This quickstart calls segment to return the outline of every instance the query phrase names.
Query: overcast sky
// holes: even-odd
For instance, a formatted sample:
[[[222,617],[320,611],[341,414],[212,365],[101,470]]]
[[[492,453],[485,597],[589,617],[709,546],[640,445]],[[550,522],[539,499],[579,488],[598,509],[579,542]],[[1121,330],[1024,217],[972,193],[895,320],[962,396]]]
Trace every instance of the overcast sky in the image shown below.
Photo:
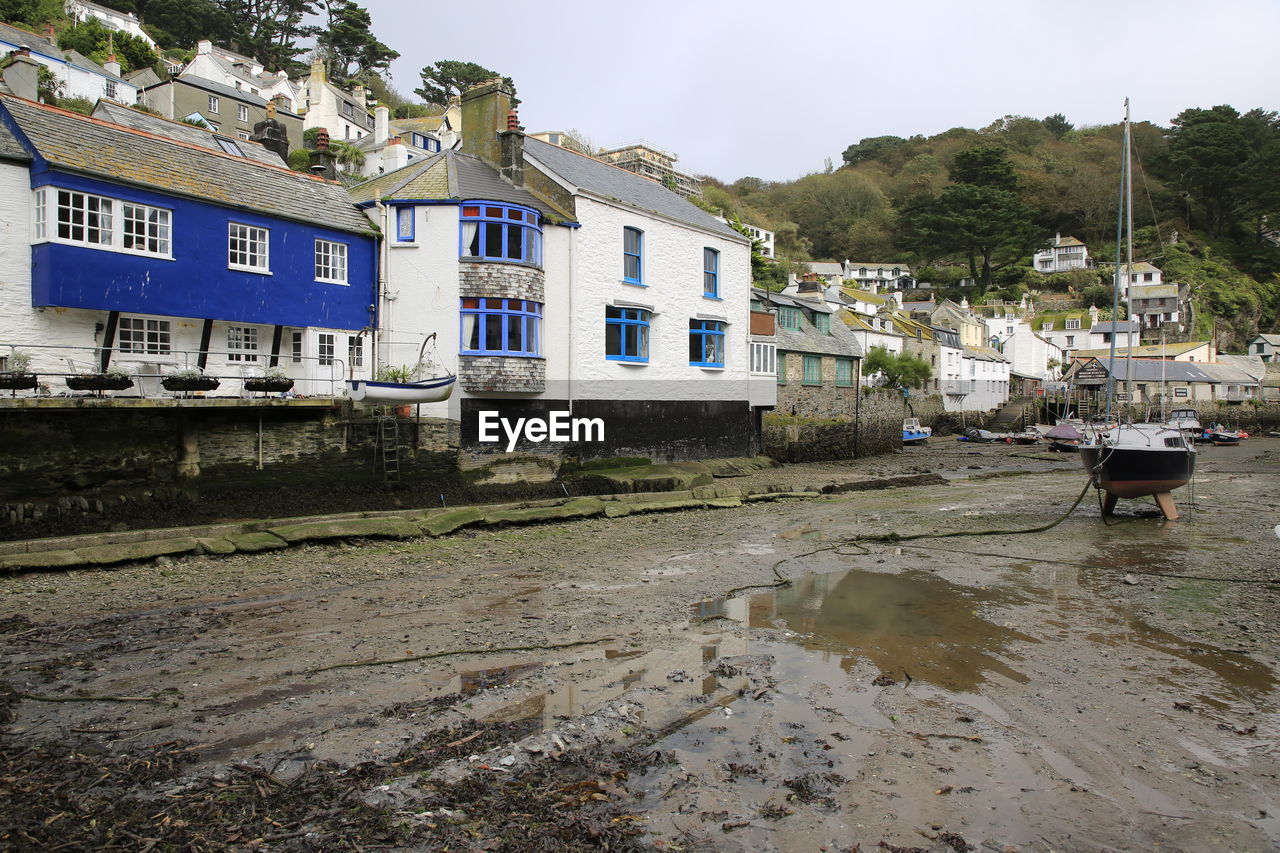
[[[866,136],[931,134],[958,126],[980,128],[1007,114],[1041,117],[1060,112],[1078,126],[1118,121],[1127,95],[1135,118],[1166,126],[1181,109],[1228,103],[1241,110],[1280,108],[1280,0],[880,0],[775,0],[642,0],[634,2],[552,0],[536,3],[501,0],[422,4],[396,0],[367,0],[376,36],[402,54],[392,67],[394,86],[407,96],[420,85],[419,70],[440,59],[472,61],[514,79],[519,93],[521,122],[529,132],[577,129],[597,146],[614,147],[644,141],[678,155],[680,170],[731,181],[747,175],[783,181],[823,169],[827,157],[838,167],[844,147]]]

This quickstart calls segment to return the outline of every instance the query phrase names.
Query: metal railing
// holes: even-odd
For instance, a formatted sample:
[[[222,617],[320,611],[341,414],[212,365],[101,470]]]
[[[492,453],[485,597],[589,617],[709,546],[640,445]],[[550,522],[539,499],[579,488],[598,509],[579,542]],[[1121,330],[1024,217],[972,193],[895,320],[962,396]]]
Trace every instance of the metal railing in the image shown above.
[[[164,399],[199,393],[206,397],[247,398],[269,393],[246,388],[246,382],[263,377],[272,365],[273,355],[262,352],[170,349],[166,351],[39,344],[13,344],[0,341],[0,391],[11,390],[9,396],[46,397],[101,396]],[[296,356],[290,353],[274,356],[275,366],[283,369],[286,377],[294,381],[289,391],[273,392],[290,398],[346,396],[347,362],[336,357]],[[101,388],[72,389],[68,384],[88,385],[90,377],[103,378],[110,375],[101,369],[104,354],[109,354],[109,370],[123,366],[132,385],[125,389]],[[167,378],[174,385],[180,372],[216,382],[214,387],[187,391],[163,387]],[[30,361],[20,375],[35,377],[34,388],[11,388],[17,354],[25,354]],[[365,378],[365,370],[356,367],[350,378]],[[198,367],[202,353],[207,365],[203,368]]]

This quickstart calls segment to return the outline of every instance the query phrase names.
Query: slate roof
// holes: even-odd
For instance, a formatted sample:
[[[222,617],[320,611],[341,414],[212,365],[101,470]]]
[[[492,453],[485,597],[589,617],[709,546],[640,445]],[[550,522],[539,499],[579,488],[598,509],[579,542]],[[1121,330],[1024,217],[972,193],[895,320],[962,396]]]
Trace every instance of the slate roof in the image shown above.
[[[1136,358],[1131,361],[1127,359],[1116,359],[1114,374],[1117,381],[1128,381],[1131,369],[1134,382],[1173,382],[1219,384],[1220,380],[1211,375],[1204,370],[1205,365],[1197,362],[1179,362],[1156,359],[1142,359]],[[1105,371],[1108,362],[1103,359],[1078,359],[1075,364],[1080,366],[1068,371],[1068,378],[1072,377],[1092,361],[1097,361]]]
[[[1141,330],[1135,321],[1125,320],[1127,321],[1098,321],[1089,331],[1094,334],[1109,334],[1116,332],[1121,334],[1137,332]]]
[[[15,45],[28,48],[43,55],[59,59],[63,58],[63,52],[51,41],[39,35],[22,28],[16,27],[9,24],[0,23],[0,40]]]
[[[662,216],[738,242],[748,243],[748,239],[706,212],[656,182],[582,154],[529,137],[524,137],[524,154],[576,187],[634,208]]]
[[[1280,334],[1270,334],[1262,333],[1251,339],[1250,343],[1255,343],[1260,340],[1274,346],[1280,346]]]
[[[1179,289],[1177,284],[1135,284],[1130,284],[1129,293],[1130,302],[1142,299],[1154,299],[1177,298]]]
[[[1206,346],[1207,342],[1195,342],[1146,345],[1132,348],[1132,354],[1134,358],[1170,358],[1181,355],[1201,347]],[[1110,352],[1110,347],[1099,349],[1077,350],[1074,357],[1093,357],[1103,359],[1109,358]],[[1126,357],[1129,353],[1130,347],[1117,346],[1116,351],[1117,358]]]
[[[843,275],[843,269],[841,264],[833,262],[808,262],[807,266],[810,272],[814,273],[821,276]]]
[[[368,204],[380,199],[467,200],[473,199],[512,203],[536,209],[549,221],[565,221],[569,216],[525,189],[516,187],[504,180],[495,169],[473,156],[449,149],[415,161],[397,170],[378,176],[350,188],[351,197],[358,204]]]
[[[868,275],[870,276],[872,270],[877,270],[884,269],[889,276],[896,267],[899,271],[899,277],[910,275],[910,267],[902,263],[880,262],[857,262],[845,261],[849,268],[857,270],[864,268],[868,268]]]
[[[6,124],[0,121],[0,159],[27,162],[31,160],[31,156],[22,145]]]
[[[169,138],[190,145],[198,146],[223,153],[214,137],[231,138],[223,134],[217,134],[210,130],[137,110],[110,101],[100,100],[95,108],[93,117],[139,131]],[[265,148],[261,144],[238,139],[231,139],[249,160],[277,167],[283,164],[278,154]]]
[[[293,172],[281,165],[273,166],[99,119],[91,118],[6,96],[0,102],[36,150],[53,168],[131,184],[163,193],[191,197],[231,207],[362,234],[375,233],[373,225],[353,204],[340,184]],[[239,142],[242,151],[254,146]]]
[[[1261,357],[1256,355],[1240,355],[1218,354],[1217,359],[1218,363],[1229,365],[1246,373],[1256,381],[1261,379],[1267,374],[1267,362],[1263,361]]]
[[[233,100],[242,101],[258,107],[265,108],[269,101],[260,95],[255,95],[251,91],[240,89],[209,79],[191,75],[184,75],[168,81],[162,81],[159,85],[163,85],[167,83],[178,84],[184,84]],[[301,118],[290,110],[278,109],[279,113],[294,118]]]

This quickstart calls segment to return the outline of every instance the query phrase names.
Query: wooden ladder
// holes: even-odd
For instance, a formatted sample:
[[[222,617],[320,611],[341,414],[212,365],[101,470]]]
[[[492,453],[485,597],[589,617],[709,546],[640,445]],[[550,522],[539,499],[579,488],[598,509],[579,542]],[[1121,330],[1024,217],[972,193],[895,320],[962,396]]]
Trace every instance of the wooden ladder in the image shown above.
[[[397,484],[400,482],[400,448],[398,424],[398,418],[380,415],[377,420],[377,437],[380,453],[379,457],[385,482]]]

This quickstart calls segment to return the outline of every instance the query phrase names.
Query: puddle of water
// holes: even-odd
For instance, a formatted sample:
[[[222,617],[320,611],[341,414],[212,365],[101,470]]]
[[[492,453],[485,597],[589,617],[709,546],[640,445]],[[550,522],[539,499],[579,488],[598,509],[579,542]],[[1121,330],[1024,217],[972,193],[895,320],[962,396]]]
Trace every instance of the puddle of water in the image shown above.
[[[1033,638],[988,621],[976,615],[979,607],[1019,602],[1021,598],[1012,593],[962,588],[927,573],[884,574],[852,569],[846,572],[803,575],[787,588],[751,596],[748,623],[753,627],[786,627],[803,635],[796,641],[809,648],[843,655],[846,670],[860,657],[867,658],[883,672],[900,679],[907,675],[954,692],[971,692],[993,672],[1023,684],[1028,679],[1000,658],[1011,641],[1036,642]]]
[[[822,531],[810,523],[805,523],[782,530],[775,534],[776,538],[786,540],[821,540],[823,537]]]
[[[471,696],[481,691],[509,684],[521,678],[541,671],[545,665],[541,662],[530,662],[492,668],[460,672],[460,691],[463,696]]]

